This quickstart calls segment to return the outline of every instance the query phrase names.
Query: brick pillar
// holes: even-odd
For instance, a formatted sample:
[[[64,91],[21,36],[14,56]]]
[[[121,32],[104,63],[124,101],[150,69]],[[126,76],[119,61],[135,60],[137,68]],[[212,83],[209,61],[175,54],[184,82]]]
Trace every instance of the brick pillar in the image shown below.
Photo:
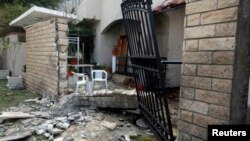
[[[234,53],[236,41],[235,37],[236,32],[238,8],[239,0],[187,0],[184,30],[185,29],[183,52],[183,60],[181,84],[180,105],[178,129],[179,131],[179,141],[200,141],[207,140],[207,125],[216,124],[228,124],[230,116],[230,104],[232,89],[233,68],[234,58]]]
[[[66,32],[68,27],[67,20],[52,18],[52,19],[34,24],[26,28],[26,35],[27,45],[26,52],[27,50],[26,59],[26,80],[27,88],[32,91],[44,95],[55,96],[59,94],[64,94],[65,87],[67,87],[67,78],[66,80],[67,74],[67,55],[68,41]]]

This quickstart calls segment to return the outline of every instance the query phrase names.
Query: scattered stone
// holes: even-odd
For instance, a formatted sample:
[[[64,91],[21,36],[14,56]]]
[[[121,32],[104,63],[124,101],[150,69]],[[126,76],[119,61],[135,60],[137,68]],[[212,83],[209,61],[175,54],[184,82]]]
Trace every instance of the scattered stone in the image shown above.
[[[66,122],[62,123],[60,123],[56,124],[56,126],[62,129],[66,129],[69,128],[70,124]]]
[[[69,120],[73,121],[79,119],[80,117],[80,115],[78,114],[74,114],[76,115],[72,115],[68,117],[68,121]]]
[[[130,138],[130,136],[128,135],[124,135],[125,141],[131,141]]]
[[[38,126],[37,125],[41,124],[42,120],[40,119],[36,119],[38,118],[34,119],[32,123],[30,123],[34,126]]]
[[[45,137],[49,138],[51,134],[46,132],[44,134]]]
[[[53,135],[57,135],[63,132],[64,131],[57,128],[53,128],[51,131],[51,132]]]
[[[64,137],[63,141],[74,141],[74,138],[72,136],[68,135]]]
[[[136,123],[137,126],[143,128],[147,129],[148,127],[145,123],[143,119],[142,120],[141,118],[137,120]]]
[[[35,131],[37,135],[41,135],[45,133],[45,130],[41,129],[39,130],[37,130]]]
[[[54,126],[53,124],[48,124],[47,126],[47,130],[50,131],[52,131]]]
[[[28,130],[24,131],[22,131],[11,134],[0,139],[0,141],[6,141],[19,140],[27,137],[32,135],[32,132]]]
[[[67,121],[67,117],[56,117],[55,119],[56,121],[65,122]]]
[[[80,123],[84,121],[85,120],[84,116],[79,116],[81,117],[73,122],[78,123]]]
[[[101,126],[108,128],[106,129],[114,130],[116,128],[117,124],[113,122],[106,121],[102,121],[101,124]]]
[[[31,119],[27,119],[25,120],[21,120],[21,122],[25,127],[29,125],[29,123],[33,120]]]
[[[54,138],[53,135],[51,135],[48,140],[51,141],[53,141]]]

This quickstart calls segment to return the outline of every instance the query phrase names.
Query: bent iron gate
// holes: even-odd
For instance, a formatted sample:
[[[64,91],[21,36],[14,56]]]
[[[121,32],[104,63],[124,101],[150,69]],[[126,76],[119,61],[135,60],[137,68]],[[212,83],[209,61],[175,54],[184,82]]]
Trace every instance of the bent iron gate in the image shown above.
[[[165,82],[166,67],[160,62],[166,58],[161,58],[159,54],[157,42],[155,32],[155,27],[154,27],[152,10],[151,8],[152,0],[123,0],[123,3],[121,5],[122,10],[123,18],[128,39],[129,49],[129,57],[131,61],[133,72],[135,79],[137,93],[138,97],[139,107],[142,114],[146,122],[159,140],[162,141],[174,140],[171,123],[170,115],[168,105],[167,97],[165,91]]]

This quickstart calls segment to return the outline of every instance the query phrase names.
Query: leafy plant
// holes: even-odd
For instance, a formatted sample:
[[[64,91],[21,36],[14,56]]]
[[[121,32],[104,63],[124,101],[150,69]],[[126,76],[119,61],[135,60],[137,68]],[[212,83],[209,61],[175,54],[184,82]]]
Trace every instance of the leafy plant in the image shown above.
[[[69,33],[73,33],[80,34],[87,36],[93,36],[95,31],[94,28],[94,19],[88,20],[85,19],[80,22],[76,24],[75,25],[76,21],[73,21],[69,22]]]
[[[7,33],[14,32],[24,32],[24,29],[19,27],[11,27],[9,26],[9,22],[10,22],[21,14],[27,9],[20,4],[16,3],[17,4],[5,4],[0,6],[0,18],[1,16],[0,25],[0,36],[2,37],[6,35]]]
[[[45,7],[53,9],[56,8],[58,3],[62,1],[63,0],[0,0],[0,18],[1,16],[0,25],[0,37],[2,37],[6,35],[7,33],[14,32],[23,33],[24,31],[24,29],[20,27],[10,27],[9,24],[12,20],[19,16],[26,11],[26,10],[34,5]]]

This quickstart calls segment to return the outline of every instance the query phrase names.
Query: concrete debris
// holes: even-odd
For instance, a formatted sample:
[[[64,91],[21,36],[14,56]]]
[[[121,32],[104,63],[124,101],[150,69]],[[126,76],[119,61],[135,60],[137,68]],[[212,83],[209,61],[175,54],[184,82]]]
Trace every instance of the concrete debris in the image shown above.
[[[45,130],[41,129],[39,130],[37,130],[35,131],[37,135],[41,135],[45,133]]]
[[[0,120],[12,119],[16,119],[29,118],[36,117],[33,115],[31,115],[27,113],[19,112],[2,112],[2,114],[0,116]]]
[[[106,129],[114,130],[116,128],[117,124],[113,122],[106,121],[102,121],[101,124],[102,126],[108,128]]]
[[[25,120],[21,120],[21,122],[25,127],[29,125],[32,120],[33,119],[27,119]]]
[[[145,123],[143,119],[139,119],[136,121],[136,125],[139,127],[144,128],[148,128],[148,127]]]
[[[44,135],[45,137],[49,138],[51,134],[47,132],[45,132]]]
[[[39,99],[37,98],[33,99],[28,99],[23,102],[30,102],[39,103]]]

